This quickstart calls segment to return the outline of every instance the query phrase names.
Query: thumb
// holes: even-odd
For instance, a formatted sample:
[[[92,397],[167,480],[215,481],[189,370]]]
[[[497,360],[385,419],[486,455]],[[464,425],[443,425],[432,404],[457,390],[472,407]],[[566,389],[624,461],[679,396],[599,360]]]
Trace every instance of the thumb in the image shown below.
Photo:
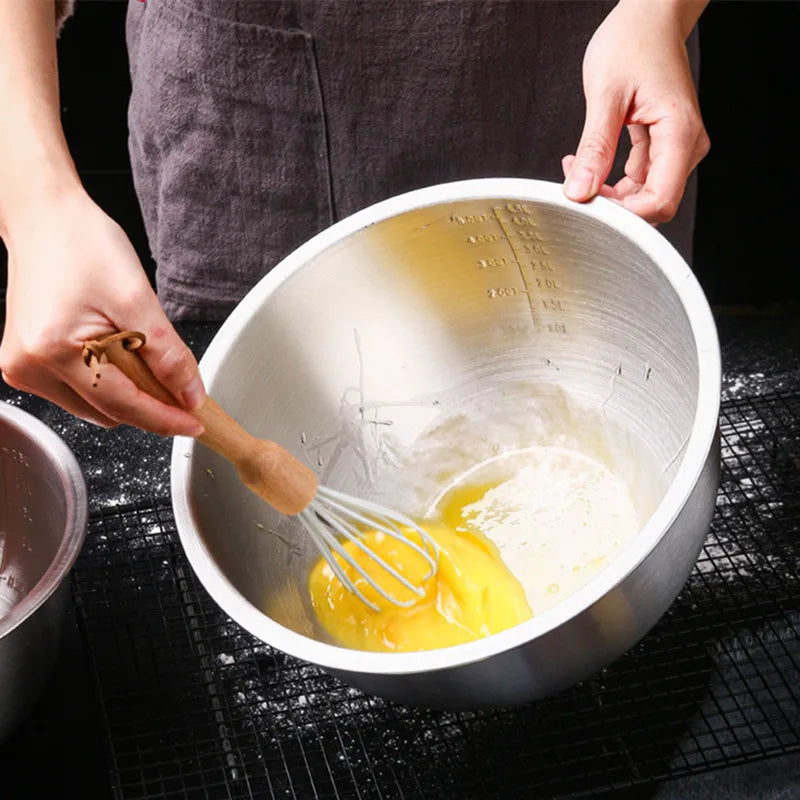
[[[194,410],[200,407],[205,400],[206,394],[196,360],[188,346],[182,340],[164,313],[152,289],[144,302],[140,302],[131,313],[115,315],[119,329],[139,330],[146,335],[146,346],[141,349],[140,353],[157,379],[176,399],[185,409]]]
[[[596,99],[587,94],[587,111],[584,127],[575,157],[571,164],[564,186],[564,193],[569,199],[580,202],[587,201],[597,194],[611,171],[620,135],[625,119],[626,110],[621,99],[605,95]]]

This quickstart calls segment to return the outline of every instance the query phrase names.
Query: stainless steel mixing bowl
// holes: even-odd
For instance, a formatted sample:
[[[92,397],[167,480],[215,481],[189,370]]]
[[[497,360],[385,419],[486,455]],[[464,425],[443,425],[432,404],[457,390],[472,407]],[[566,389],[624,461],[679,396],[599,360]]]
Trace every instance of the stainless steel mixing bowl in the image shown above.
[[[535,443],[574,442],[609,462],[628,483],[643,520],[642,531],[596,577],[558,605],[509,630],[477,642],[434,651],[406,654],[358,652],[334,646],[318,628],[309,605],[305,578],[317,553],[291,521],[279,518],[240,485],[231,467],[205,448],[187,440],[176,440],[172,463],[174,508],[180,536],[192,565],[214,599],[237,622],[268,644],[325,668],[364,690],[408,703],[458,707],[523,702],[571,685],[619,656],[645,634],[675,598],[698,555],[712,515],[718,481],[719,348],[714,323],[702,291],[686,263],[654,228],[603,198],[581,206],[565,200],[559,185],[516,179],[488,179],[432,187],[385,201],[334,225],[291,254],[250,292],[219,331],[200,365],[211,394],[253,434],[278,441],[316,467],[327,485],[394,503],[426,505],[441,457],[450,472],[476,454],[496,455]]]
[[[87,513],[86,489],[81,471],[72,453],[56,434],[31,415],[4,402],[0,402],[0,742],[8,735],[33,704],[49,675],[57,654],[69,593],[67,575],[77,556],[85,536]]]

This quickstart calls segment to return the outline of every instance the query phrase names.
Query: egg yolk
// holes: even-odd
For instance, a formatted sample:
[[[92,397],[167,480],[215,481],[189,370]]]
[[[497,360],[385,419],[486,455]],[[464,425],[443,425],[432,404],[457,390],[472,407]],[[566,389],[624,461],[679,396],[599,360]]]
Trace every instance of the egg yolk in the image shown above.
[[[430,565],[410,547],[379,531],[367,531],[362,538],[367,547],[416,585],[422,586],[425,595],[417,597],[350,541],[343,547],[375,582],[400,601],[415,599],[409,607],[397,606],[387,601],[348,564],[336,555],[345,574],[379,610],[375,611],[344,586],[324,559],[320,559],[311,570],[309,585],[312,605],[322,626],[340,645],[359,650],[403,652],[441,648],[476,640],[511,627],[532,616],[523,588],[502,561],[496,546],[484,536],[464,525],[460,510],[470,499],[487,491],[483,488],[459,492],[443,510],[442,521],[420,524],[440,548],[437,574],[422,583]],[[408,538],[420,544],[419,536],[413,532],[404,532]]]

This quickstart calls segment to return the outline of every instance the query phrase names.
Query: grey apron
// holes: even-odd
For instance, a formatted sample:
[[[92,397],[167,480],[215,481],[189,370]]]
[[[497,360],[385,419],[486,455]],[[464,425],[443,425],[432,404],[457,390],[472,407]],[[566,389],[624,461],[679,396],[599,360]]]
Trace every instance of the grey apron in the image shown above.
[[[129,111],[129,145],[134,178],[157,271],[158,296],[173,319],[222,320],[262,276],[298,245],[339,218],[391,195],[440,182],[488,176],[511,176],[561,180],[560,157],[574,151],[583,125],[581,63],[586,43],[614,3],[495,0],[130,0],[126,25],[133,87]],[[676,219],[661,229],[688,259],[691,254],[695,191],[693,178]],[[614,172],[619,175],[626,156],[621,152]]]

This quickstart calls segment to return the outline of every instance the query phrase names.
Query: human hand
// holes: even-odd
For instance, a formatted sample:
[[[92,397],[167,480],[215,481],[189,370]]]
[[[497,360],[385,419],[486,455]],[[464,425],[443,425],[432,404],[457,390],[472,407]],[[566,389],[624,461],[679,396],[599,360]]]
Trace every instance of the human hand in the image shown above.
[[[585,125],[576,153],[562,158],[567,198],[584,202],[598,194],[608,197],[652,223],[666,222],[676,214],[689,175],[709,150],[710,142],[702,121],[685,45],[685,41],[706,3],[695,0],[621,0],[596,31],[587,48],[583,63],[583,79],[586,102]],[[625,167],[625,176],[613,186],[604,184],[611,170],[623,125],[627,126],[632,146]]]
[[[57,200],[38,205],[36,212],[8,225],[5,235],[10,258],[6,322],[0,349],[0,366],[4,380],[13,387],[42,396],[82,418],[108,428],[123,422],[164,435],[201,435],[203,427],[186,409],[198,408],[206,397],[195,359],[166,318],[131,245],[123,231],[78,187]],[[147,347],[140,352],[159,381],[174,395],[184,408],[168,406],[145,394],[111,364],[102,364],[99,384],[93,388],[94,376],[81,359],[82,342],[125,329],[141,330],[147,337]]]

